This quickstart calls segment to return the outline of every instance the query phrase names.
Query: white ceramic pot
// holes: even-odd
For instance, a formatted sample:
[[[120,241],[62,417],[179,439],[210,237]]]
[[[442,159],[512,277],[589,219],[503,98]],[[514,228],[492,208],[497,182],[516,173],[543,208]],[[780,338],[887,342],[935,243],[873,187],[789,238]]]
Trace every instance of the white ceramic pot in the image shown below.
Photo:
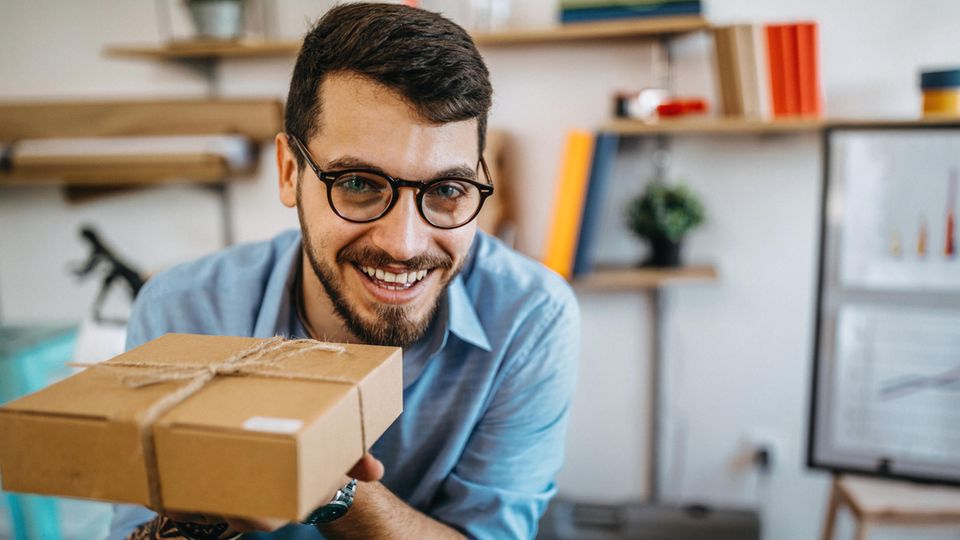
[[[235,39],[241,36],[243,29],[243,16],[244,0],[187,0],[186,3],[188,7],[198,35],[203,38],[214,39]]]

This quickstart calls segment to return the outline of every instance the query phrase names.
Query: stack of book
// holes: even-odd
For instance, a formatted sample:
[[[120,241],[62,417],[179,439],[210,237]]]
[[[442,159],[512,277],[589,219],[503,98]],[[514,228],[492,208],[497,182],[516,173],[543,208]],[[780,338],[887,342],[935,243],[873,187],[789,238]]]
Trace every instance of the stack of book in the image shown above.
[[[593,133],[582,131],[571,131],[567,136],[552,212],[553,217],[547,237],[542,263],[568,279],[591,272],[595,268],[596,250],[600,234],[600,222],[617,154],[619,137],[612,133]]]
[[[702,11],[701,0],[561,0],[561,23],[591,22],[679,15],[699,15]]]
[[[815,21],[784,24],[744,24],[716,27],[714,33],[721,102],[726,115],[761,119],[795,117],[818,118],[823,116],[823,102],[820,84],[818,49],[818,30]]]

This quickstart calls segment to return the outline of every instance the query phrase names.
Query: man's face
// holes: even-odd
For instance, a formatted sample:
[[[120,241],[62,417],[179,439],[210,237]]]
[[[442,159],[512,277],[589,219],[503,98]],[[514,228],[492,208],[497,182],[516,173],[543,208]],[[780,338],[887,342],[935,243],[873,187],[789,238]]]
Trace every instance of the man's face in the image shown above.
[[[425,222],[417,211],[415,189],[401,188],[395,206],[379,220],[363,224],[349,222],[336,215],[329,206],[325,186],[309,168],[304,169],[296,188],[296,203],[303,233],[305,255],[338,315],[354,335],[367,343],[406,346],[420,338],[431,324],[443,290],[460,269],[476,232],[476,220],[458,229],[441,230]],[[341,74],[328,76],[321,87],[322,110],[318,135],[304,143],[321,170],[334,171],[349,168],[373,168],[399,179],[426,180],[444,176],[457,169],[475,170],[478,160],[476,119],[437,125],[425,121],[395,92],[365,78]]]

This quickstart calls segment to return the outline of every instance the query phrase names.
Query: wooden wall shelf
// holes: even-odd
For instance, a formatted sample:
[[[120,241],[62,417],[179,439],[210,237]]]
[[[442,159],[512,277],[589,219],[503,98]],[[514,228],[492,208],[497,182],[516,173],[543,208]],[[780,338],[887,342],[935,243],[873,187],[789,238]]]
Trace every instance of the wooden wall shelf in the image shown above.
[[[476,45],[494,47],[531,44],[562,43],[633,38],[652,38],[665,35],[673,35],[709,29],[709,23],[701,16],[675,16],[621,21],[569,24],[543,28],[520,28],[499,32],[473,33]],[[207,40],[175,41],[165,44],[142,44],[112,45],[104,48],[103,53],[105,57],[159,60],[176,60],[294,56],[299,50],[302,42],[298,40],[265,41],[256,40],[223,41]]]
[[[600,268],[594,272],[573,281],[574,287],[579,290],[616,290],[649,289],[681,283],[702,282],[716,281],[718,275],[715,268],[711,266],[691,266],[670,269],[664,268],[621,267],[611,268]]]
[[[86,155],[50,156],[24,156],[15,158],[10,170],[0,174],[0,185],[21,186],[44,185],[95,186],[122,186],[184,182],[211,183],[222,182],[230,172],[225,157],[216,154],[197,153],[193,154],[127,155],[97,156]]]
[[[665,35],[673,35],[709,29],[709,23],[701,16],[676,16],[674,17],[660,17],[620,21],[569,24],[546,28],[516,29],[501,32],[485,33],[475,33],[473,37],[478,46],[500,46],[588,41],[600,41],[627,38],[650,38]]]
[[[812,119],[781,120],[771,121],[744,119],[718,118],[704,118],[700,119],[674,120],[648,123],[635,120],[628,120],[620,119],[611,121],[602,127],[602,131],[617,133],[625,135],[688,134],[747,134],[786,133],[822,130],[826,123],[822,120]]]
[[[885,128],[937,126],[952,127],[960,126],[960,118],[884,119],[792,119],[762,120],[714,117],[710,118],[662,121],[655,123],[647,123],[636,120],[617,119],[609,122],[601,127],[601,131],[629,135],[714,134],[763,134],[813,132],[829,128]]]
[[[271,140],[283,128],[282,103],[276,99],[231,99],[195,100],[140,100],[55,102],[32,102],[0,103],[0,141],[31,139],[73,137],[101,137],[142,135],[182,135],[243,134],[255,140]]]
[[[104,56],[112,58],[126,58],[160,60],[212,59],[217,58],[242,58],[292,56],[297,54],[302,42],[297,40],[281,41],[233,41],[197,40],[195,41],[176,41],[160,45],[114,45],[105,47],[103,51]]]

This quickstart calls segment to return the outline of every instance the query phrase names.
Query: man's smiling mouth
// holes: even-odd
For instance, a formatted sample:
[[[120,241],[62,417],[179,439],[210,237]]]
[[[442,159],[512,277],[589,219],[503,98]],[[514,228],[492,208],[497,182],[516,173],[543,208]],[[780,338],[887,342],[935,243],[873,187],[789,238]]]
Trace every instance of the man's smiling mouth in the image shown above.
[[[413,287],[427,276],[431,271],[426,269],[403,272],[395,272],[371,266],[355,264],[355,267],[377,285],[388,290],[405,290]]]

